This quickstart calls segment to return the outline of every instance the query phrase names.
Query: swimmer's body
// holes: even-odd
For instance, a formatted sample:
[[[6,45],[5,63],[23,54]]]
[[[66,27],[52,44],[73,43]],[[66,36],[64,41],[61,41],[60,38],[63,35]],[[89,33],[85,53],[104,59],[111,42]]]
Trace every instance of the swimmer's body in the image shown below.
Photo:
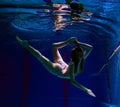
[[[78,88],[82,90],[88,94],[94,97],[96,97],[94,93],[89,89],[79,83],[75,80],[75,76],[76,76],[82,72],[83,71],[85,59],[87,58],[90,53],[92,49],[92,46],[88,44],[80,42],[79,43],[75,37],[71,37],[71,38],[65,41],[60,42],[56,43],[54,43],[52,44],[53,54],[54,61],[52,62],[47,58],[43,55],[37,50],[31,46],[29,45],[27,41],[21,39],[17,36],[16,38],[18,42],[38,59],[49,72],[57,76],[58,77],[66,79],[69,79],[72,84]],[[71,54],[71,60],[69,64],[66,63],[63,59],[58,49],[62,48],[70,44],[75,44],[76,46],[76,48],[72,49]],[[84,47],[84,51],[83,49]]]
[[[92,13],[84,8],[84,4],[82,4],[82,3],[69,0],[64,0],[67,2],[64,4],[54,3],[50,0],[51,5],[54,9],[54,12],[65,12],[66,14],[70,14],[72,20],[74,21],[78,21],[82,19],[83,20],[91,20],[88,18],[86,18],[92,15]],[[81,14],[85,14],[82,16],[81,15]],[[84,15],[87,17],[83,17]]]

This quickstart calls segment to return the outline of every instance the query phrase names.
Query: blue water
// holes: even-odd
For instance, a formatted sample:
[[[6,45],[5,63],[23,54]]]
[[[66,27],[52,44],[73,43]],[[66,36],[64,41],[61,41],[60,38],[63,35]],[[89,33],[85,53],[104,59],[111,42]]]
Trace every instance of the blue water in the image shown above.
[[[44,7],[48,9],[47,10],[36,8],[10,7],[1,7],[0,10],[0,67],[0,107],[49,107],[47,106],[56,107],[116,107],[120,107],[120,95],[119,91],[120,73],[120,63],[119,56],[120,58],[120,53],[118,50],[109,62],[107,67],[105,67],[99,76],[92,76],[91,74],[97,73],[101,68],[106,61],[111,52],[113,51],[120,41],[120,32],[119,28],[120,24],[120,10],[119,8],[120,2],[111,0],[93,1],[89,0],[87,1],[80,1],[85,4],[85,8],[89,10],[93,14],[90,16],[83,16],[84,18],[77,21],[71,21],[70,15],[65,12],[53,13],[53,9],[50,7]],[[17,42],[15,39],[16,35],[20,36],[22,39],[26,39],[33,46],[37,49],[43,54],[51,60],[52,60],[52,55],[51,44],[55,42],[62,41],[74,36],[78,38],[79,41],[85,42],[94,46],[93,50],[87,60],[83,74],[76,77],[77,81],[89,88],[96,94],[96,98],[93,98],[75,87],[67,80],[64,80],[56,77],[51,74],[43,67],[41,63],[21,46]],[[70,51],[73,46],[68,46],[60,50],[60,51],[65,61],[69,63],[70,57]]]

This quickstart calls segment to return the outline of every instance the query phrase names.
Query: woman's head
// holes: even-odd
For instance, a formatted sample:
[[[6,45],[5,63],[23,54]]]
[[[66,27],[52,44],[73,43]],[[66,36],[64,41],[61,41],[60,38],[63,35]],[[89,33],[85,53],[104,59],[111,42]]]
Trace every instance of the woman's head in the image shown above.
[[[79,62],[80,62],[80,69],[82,70],[83,69],[83,65],[84,65],[83,51],[82,48],[78,47],[72,49],[72,51],[71,51],[71,60],[74,62],[75,65],[75,72],[77,72],[78,64],[79,64]],[[81,61],[81,62],[80,61]]]
[[[83,56],[83,52],[82,48],[78,47],[74,48],[73,48],[71,52],[71,56],[72,60],[73,61],[78,59],[78,61],[80,57],[81,59]]]
[[[84,5],[82,3],[76,2],[72,2],[71,1],[70,6],[74,11],[82,12],[84,8]]]

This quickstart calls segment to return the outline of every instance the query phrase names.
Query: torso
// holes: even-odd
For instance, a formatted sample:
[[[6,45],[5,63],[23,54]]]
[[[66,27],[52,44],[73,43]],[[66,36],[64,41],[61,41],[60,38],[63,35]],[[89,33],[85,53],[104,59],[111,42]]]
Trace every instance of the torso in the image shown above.
[[[59,69],[58,74],[57,76],[61,78],[70,79],[70,75],[68,69],[68,64],[67,64],[63,61],[59,61],[55,64],[61,69]]]
[[[57,76],[61,78],[68,79],[70,79],[70,70],[72,70],[68,68],[71,67],[63,61],[58,61],[56,64],[59,69],[57,72]],[[75,76],[77,75],[81,72],[79,72],[75,74],[73,75]]]

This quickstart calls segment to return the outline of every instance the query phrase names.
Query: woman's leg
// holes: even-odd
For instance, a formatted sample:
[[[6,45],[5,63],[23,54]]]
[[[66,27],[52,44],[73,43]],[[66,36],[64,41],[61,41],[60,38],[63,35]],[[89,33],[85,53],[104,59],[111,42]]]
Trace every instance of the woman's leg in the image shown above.
[[[53,51],[53,58],[55,63],[57,63],[59,61],[63,61],[63,59],[57,47],[54,46],[52,47]]]
[[[47,58],[44,56],[37,50],[28,44],[27,41],[23,40],[22,40],[18,37],[16,37],[17,41],[26,49],[34,56],[43,64],[46,69],[48,69],[48,71],[50,71],[52,73],[56,73],[55,67],[53,63]]]
[[[61,55],[60,54],[58,49],[62,48],[72,43],[75,43],[73,42],[77,39],[75,37],[71,37],[71,38],[65,41],[54,43],[52,44],[53,52],[54,62],[56,62],[60,60],[61,61],[63,61],[63,59]]]

